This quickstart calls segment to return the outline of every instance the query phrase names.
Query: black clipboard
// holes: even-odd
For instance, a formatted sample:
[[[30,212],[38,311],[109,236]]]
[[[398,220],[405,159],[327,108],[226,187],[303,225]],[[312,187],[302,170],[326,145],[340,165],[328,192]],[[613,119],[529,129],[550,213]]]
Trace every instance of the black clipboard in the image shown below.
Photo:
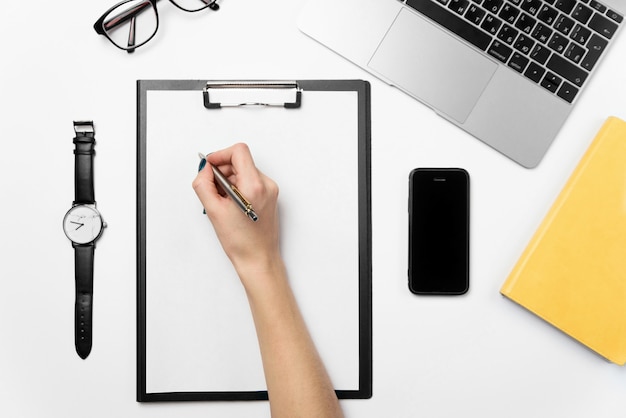
[[[201,80],[138,80],[137,85],[137,396],[137,402],[168,401],[201,401],[267,400],[267,392],[264,388],[248,387],[241,389],[227,379],[226,389],[202,383],[168,385],[181,377],[175,375],[183,366],[171,366],[160,371],[161,363],[167,363],[170,352],[195,343],[180,342],[185,338],[176,334],[181,322],[176,323],[177,297],[182,300],[178,306],[187,308],[186,300],[192,292],[173,295],[195,277],[188,277],[186,264],[172,272],[162,273],[189,255],[180,248],[194,238],[184,234],[196,234],[196,223],[203,222],[208,226],[201,226],[203,236],[210,234],[209,220],[197,221],[191,213],[184,216],[179,212],[193,209],[199,220],[202,216],[199,202],[194,203],[187,193],[193,193],[189,184],[195,176],[194,165],[198,163],[197,154],[180,150],[190,141],[213,144],[214,130],[221,129],[225,132],[254,120],[260,126],[254,130],[260,135],[283,135],[285,130],[266,120],[278,114],[285,125],[318,108],[321,114],[327,106],[334,105],[354,109],[348,115],[350,120],[341,119],[334,122],[338,130],[355,133],[353,140],[340,136],[332,140],[343,148],[347,160],[353,161],[353,166],[336,186],[345,188],[345,177],[355,176],[353,184],[344,190],[337,190],[338,195],[345,195],[355,211],[339,220],[339,225],[350,224],[349,233],[356,236],[346,238],[350,245],[343,246],[354,263],[354,273],[334,278],[339,289],[343,280],[349,284],[344,287],[355,293],[346,306],[355,306],[346,321],[356,328],[350,344],[354,343],[352,354],[345,354],[348,363],[354,363],[344,386],[335,384],[337,396],[341,399],[364,399],[372,397],[372,297],[371,226],[370,87],[368,82],[359,80],[305,80],[284,82],[264,81],[241,81],[209,82]],[[316,316],[326,310],[323,300],[312,302],[304,295],[297,296],[309,328],[317,323]],[[264,167],[253,152],[258,166],[273,169],[277,161],[288,161],[291,156],[275,144],[272,157],[266,157]],[[167,218],[176,212],[176,219],[192,218],[193,228],[171,229],[168,235],[162,235],[162,225],[172,226],[172,219]],[[205,334],[202,349],[221,341],[229,345],[235,338],[214,338]],[[225,327],[233,317],[219,318],[221,312],[206,314],[207,321],[219,323]],[[230,280],[217,279],[211,280],[202,279],[189,285],[219,285],[230,284]],[[293,217],[296,205],[311,205],[301,200],[293,205],[282,209],[281,217]],[[178,185],[169,185],[172,177],[188,178],[187,190]],[[229,93],[236,90],[234,102],[225,102],[219,95],[224,92]],[[314,127],[324,126],[324,122],[314,114],[309,119]],[[222,292],[227,298],[229,290],[212,288],[205,293],[210,296]],[[299,143],[286,142],[299,139],[286,137],[281,144],[302,148]],[[217,122],[227,116],[234,118],[235,123],[224,123],[220,129]],[[333,262],[321,259],[312,264],[309,270]],[[287,250],[297,253],[298,240],[291,240]],[[274,176],[281,188],[279,203],[289,191],[282,188],[281,179]],[[245,111],[237,110],[228,113],[223,109],[231,106],[244,107]],[[172,335],[161,336],[162,328],[172,329]],[[181,363],[190,363],[187,354],[180,354]],[[296,169],[312,162],[304,160],[296,163]],[[267,99],[267,93],[276,93],[280,99]],[[290,220],[298,228],[309,223]],[[172,292],[159,290],[159,286],[171,286]],[[290,277],[301,268],[297,265],[289,271]],[[316,245],[313,250],[324,251],[325,245]],[[325,208],[317,208],[328,217],[336,212],[324,212]],[[195,309],[205,309],[197,303],[189,303]],[[281,108],[264,114],[266,107]],[[336,237],[340,237],[343,227],[336,228]],[[329,291],[321,299],[333,299]],[[316,150],[325,145],[321,143],[309,149]],[[319,170],[329,169],[320,161]],[[341,351],[342,347],[338,346],[328,352]],[[187,113],[181,108],[186,106],[193,111]],[[199,123],[202,129],[193,128],[193,123]],[[329,121],[338,110],[326,116]],[[198,364],[207,359],[199,355]],[[243,100],[238,99],[237,93],[247,97]],[[332,379],[333,369],[326,364]],[[169,187],[169,195],[163,197],[163,193]],[[172,204],[173,210],[161,209]],[[165,348],[171,341],[175,348]],[[258,370],[251,374],[258,380]],[[206,373],[200,376],[200,380],[207,378]],[[229,377],[236,374],[226,370]],[[181,191],[181,198],[173,196]],[[212,356],[207,348],[206,356]],[[295,152],[307,153],[293,148]],[[287,179],[283,170],[283,181]],[[251,350],[248,343],[244,348]],[[160,379],[161,387],[155,382]],[[285,95],[292,97],[284,100]]]

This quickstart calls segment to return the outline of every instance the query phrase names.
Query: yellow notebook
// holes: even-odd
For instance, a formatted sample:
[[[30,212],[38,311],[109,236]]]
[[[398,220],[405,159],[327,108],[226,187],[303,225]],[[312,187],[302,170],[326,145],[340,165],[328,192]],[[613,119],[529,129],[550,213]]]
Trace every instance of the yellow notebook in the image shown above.
[[[521,305],[614,363],[622,365],[626,362],[626,122],[610,116],[598,133],[544,219],[501,289],[502,294]]]

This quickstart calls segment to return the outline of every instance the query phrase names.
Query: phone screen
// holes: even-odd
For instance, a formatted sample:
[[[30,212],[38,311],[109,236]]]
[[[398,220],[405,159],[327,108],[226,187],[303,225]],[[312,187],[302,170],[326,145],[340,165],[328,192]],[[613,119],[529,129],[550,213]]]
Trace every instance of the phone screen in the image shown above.
[[[415,294],[465,294],[469,287],[469,175],[465,170],[456,168],[440,169],[419,168],[411,171],[409,183],[409,288]]]

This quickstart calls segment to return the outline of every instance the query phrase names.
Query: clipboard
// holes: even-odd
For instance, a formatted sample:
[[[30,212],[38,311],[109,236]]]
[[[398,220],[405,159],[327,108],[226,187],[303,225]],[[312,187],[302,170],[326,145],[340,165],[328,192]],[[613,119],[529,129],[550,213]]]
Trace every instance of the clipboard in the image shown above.
[[[370,83],[360,80],[238,81],[170,80],[137,80],[137,402],[268,400],[256,334],[244,291],[211,226],[190,184],[197,174],[198,155],[246,141],[260,170],[276,181],[280,189],[278,205],[281,225],[281,247],[290,283],[308,327],[340,399],[364,399],[372,397],[372,319],[370,97]]]

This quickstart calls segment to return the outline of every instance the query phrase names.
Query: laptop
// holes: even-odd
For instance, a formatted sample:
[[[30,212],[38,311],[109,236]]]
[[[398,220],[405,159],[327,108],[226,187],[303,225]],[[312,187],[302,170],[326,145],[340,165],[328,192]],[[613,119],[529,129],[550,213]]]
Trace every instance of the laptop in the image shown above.
[[[306,5],[299,19],[298,26],[301,31],[388,83],[398,88],[432,108],[440,115],[521,165],[530,169],[538,165],[588,83],[590,78],[623,26],[625,0],[393,0],[313,0]]]

